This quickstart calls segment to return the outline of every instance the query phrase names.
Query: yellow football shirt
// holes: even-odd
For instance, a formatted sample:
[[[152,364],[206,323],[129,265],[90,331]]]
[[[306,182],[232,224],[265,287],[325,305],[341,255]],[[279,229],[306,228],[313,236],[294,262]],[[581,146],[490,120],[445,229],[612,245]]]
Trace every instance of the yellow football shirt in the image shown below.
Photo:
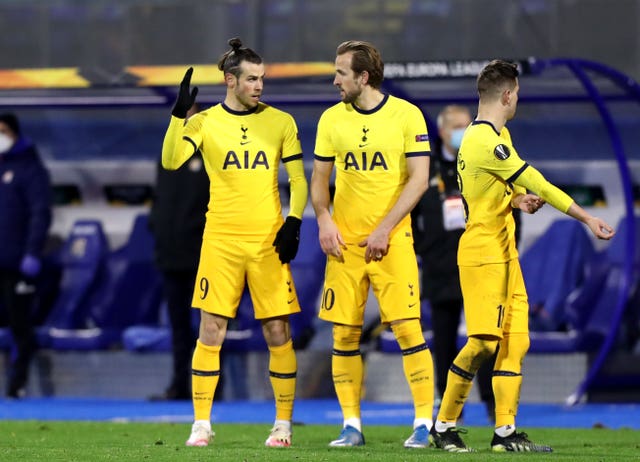
[[[369,235],[393,207],[408,180],[406,158],[412,156],[429,156],[430,150],[426,125],[423,114],[417,107],[404,100],[386,94],[383,100],[374,110],[364,111],[351,104],[338,103],[325,111],[319,121],[314,153],[316,160],[334,162],[336,170],[333,218],[347,244],[357,244]],[[411,236],[411,215],[407,214],[391,233],[390,243],[394,242],[394,236]]]
[[[172,123],[169,129],[182,130],[182,137],[202,152],[205,167],[210,179],[210,197],[204,234],[204,238],[227,238],[250,241],[268,241],[269,245],[283,222],[278,185],[278,169],[280,163],[303,158],[296,124],[292,115],[262,103],[252,110],[241,112],[234,111],[223,104],[218,104],[189,118],[184,128]],[[180,165],[182,153],[175,157],[163,160],[166,168]]]
[[[460,240],[458,252],[458,265],[469,266],[505,262],[518,256],[514,236],[515,224],[512,214],[511,200],[514,193],[525,193],[524,187],[514,191],[517,187],[510,182],[511,178],[528,165],[519,156],[512,143],[509,131],[505,126],[499,134],[490,122],[475,121],[466,129],[457,158],[458,181],[465,207],[466,221],[466,228]]]
[[[571,197],[550,183],[534,168],[521,159],[513,145],[509,131],[504,126],[499,134],[493,125],[486,121],[474,121],[465,132],[459,152],[457,162],[458,180],[464,203],[466,219],[466,228],[460,240],[458,252],[458,264],[462,266],[473,266],[491,263],[504,263],[518,256],[515,240],[515,224],[512,214],[511,200],[514,194],[524,194],[529,190],[541,197],[548,203],[562,212],[566,213],[573,201]]]

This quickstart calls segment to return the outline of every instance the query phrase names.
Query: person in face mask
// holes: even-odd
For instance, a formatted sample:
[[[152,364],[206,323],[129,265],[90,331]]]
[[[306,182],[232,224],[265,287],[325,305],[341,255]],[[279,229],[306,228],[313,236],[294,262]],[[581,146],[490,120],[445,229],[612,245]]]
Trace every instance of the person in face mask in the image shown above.
[[[49,175],[40,159],[34,144],[22,135],[18,118],[13,114],[0,114],[0,243],[0,303],[6,311],[13,338],[7,393],[8,398],[19,398],[24,396],[28,375],[29,364],[35,348],[32,326],[32,303],[36,288],[35,282],[42,268],[42,254],[51,221],[51,187]]]
[[[458,242],[465,226],[463,207],[457,182],[456,159],[465,130],[471,122],[471,114],[467,107],[456,105],[450,105],[443,108],[437,118],[439,142],[434,143],[430,169],[430,187],[412,212],[412,219],[414,238],[414,247],[422,262],[421,285],[421,295],[430,302],[433,334],[433,350],[437,390],[440,396],[444,393],[449,368],[458,352],[457,339],[463,304],[458,272],[457,259]],[[488,360],[476,375],[481,399],[485,403],[489,419],[493,420],[494,410],[494,400],[491,383],[492,361]]]

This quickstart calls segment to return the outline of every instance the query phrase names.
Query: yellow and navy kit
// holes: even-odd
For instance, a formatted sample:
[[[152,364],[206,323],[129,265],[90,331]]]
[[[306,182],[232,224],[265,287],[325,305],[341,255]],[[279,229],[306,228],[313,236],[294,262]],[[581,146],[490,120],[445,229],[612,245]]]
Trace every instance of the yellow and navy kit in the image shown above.
[[[521,159],[513,145],[509,131],[505,126],[499,133],[492,124],[486,121],[474,121],[465,132],[457,158],[458,184],[463,197],[466,220],[466,228],[460,240],[458,252],[458,264],[462,266],[470,266],[505,262],[518,257],[514,236],[515,224],[512,214],[511,199],[517,194],[523,194],[530,190],[561,211],[566,212],[573,201],[570,197],[547,181],[537,170]]]
[[[296,160],[300,165],[298,175],[289,178],[292,184],[297,181],[306,185],[302,164],[302,152],[296,124],[291,115],[263,103],[248,111],[238,112],[221,103],[192,116],[185,125],[183,120],[172,117],[163,148],[163,167],[170,169],[178,168],[197,148],[202,152],[206,170],[210,179],[210,196],[204,238],[231,238],[240,240],[272,242],[273,238],[283,222],[278,185],[278,168],[281,160],[285,163]],[[305,205],[291,203],[291,207],[300,217]],[[172,149],[183,140],[188,141],[184,149]],[[292,193],[292,201],[296,200]]]
[[[351,104],[338,103],[325,111],[319,121],[314,155],[317,161],[335,162],[336,172],[335,184],[336,188],[333,207],[333,218],[347,244],[360,242],[370,234],[394,205],[408,180],[406,158],[413,156],[429,156],[430,150],[426,125],[423,115],[417,107],[404,100],[385,94],[383,101],[374,109],[367,111],[362,110]],[[391,233],[390,243],[394,243],[394,239],[411,237],[410,214],[406,215]]]

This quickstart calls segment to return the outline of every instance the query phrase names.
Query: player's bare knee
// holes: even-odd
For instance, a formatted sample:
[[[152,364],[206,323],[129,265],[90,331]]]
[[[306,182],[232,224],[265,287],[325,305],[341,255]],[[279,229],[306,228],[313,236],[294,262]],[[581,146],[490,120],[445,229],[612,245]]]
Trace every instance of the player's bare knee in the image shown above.
[[[213,346],[218,346],[222,345],[227,330],[228,320],[227,318],[209,313],[201,310],[201,317],[199,329],[199,340],[206,345]]]
[[[284,345],[290,338],[290,329],[288,319],[288,317],[284,317],[272,318],[263,320],[262,325],[263,335],[268,346],[272,347]]]

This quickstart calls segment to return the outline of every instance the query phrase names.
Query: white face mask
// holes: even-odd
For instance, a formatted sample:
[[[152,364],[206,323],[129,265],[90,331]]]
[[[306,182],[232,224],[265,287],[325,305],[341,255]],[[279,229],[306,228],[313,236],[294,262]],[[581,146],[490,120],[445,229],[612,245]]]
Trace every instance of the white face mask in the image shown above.
[[[14,143],[13,139],[11,138],[7,135],[3,133],[0,133],[0,153],[4,153],[10,150]]]
[[[463,136],[466,130],[466,127],[462,128],[457,128],[452,130],[451,133],[450,145],[456,150],[459,150],[460,148]]]

